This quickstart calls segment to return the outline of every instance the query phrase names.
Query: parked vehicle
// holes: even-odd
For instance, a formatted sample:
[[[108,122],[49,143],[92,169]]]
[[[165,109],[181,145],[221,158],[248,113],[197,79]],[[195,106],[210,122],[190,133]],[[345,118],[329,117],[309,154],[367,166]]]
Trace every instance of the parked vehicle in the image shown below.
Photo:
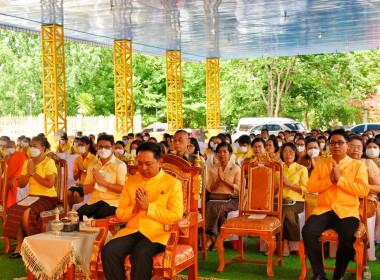
[[[363,124],[359,124],[351,128],[350,132],[355,132],[360,131],[358,132],[362,133],[368,130],[375,129],[375,130],[380,129],[380,123],[361,123]]]
[[[290,130],[290,131],[294,130],[298,132],[302,132],[307,131],[301,123],[289,118],[271,118],[265,117],[267,118],[242,118],[240,119],[237,127],[236,132],[232,137],[234,141],[244,134],[248,134],[253,133],[257,134],[261,133],[261,130],[265,128],[269,130],[269,134],[277,135],[281,131]]]
[[[155,124],[151,124],[143,129],[142,133],[149,132],[147,133],[154,132],[164,132],[166,131],[168,127],[167,123],[153,123]]]

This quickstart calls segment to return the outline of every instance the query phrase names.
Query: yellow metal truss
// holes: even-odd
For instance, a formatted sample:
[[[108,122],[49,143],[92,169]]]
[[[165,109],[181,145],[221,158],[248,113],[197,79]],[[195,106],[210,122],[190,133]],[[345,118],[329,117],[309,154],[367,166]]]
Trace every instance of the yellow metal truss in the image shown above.
[[[43,85],[44,111],[44,118],[45,136],[52,136],[59,130],[67,131],[66,95],[65,76],[65,63],[64,40],[64,31],[63,26],[57,25],[45,25],[41,26],[42,50]]]
[[[207,129],[220,129],[220,81],[219,58],[207,58],[206,61],[206,84],[207,92],[206,90],[207,98]]]
[[[115,105],[116,127],[116,134],[123,134],[133,132],[133,78],[132,55],[132,41],[126,40],[114,40],[114,65],[115,87]]]
[[[181,51],[177,50],[172,51],[166,51],[166,78],[167,100],[167,113],[168,131],[175,131],[183,128],[182,107],[182,81],[181,58]]]

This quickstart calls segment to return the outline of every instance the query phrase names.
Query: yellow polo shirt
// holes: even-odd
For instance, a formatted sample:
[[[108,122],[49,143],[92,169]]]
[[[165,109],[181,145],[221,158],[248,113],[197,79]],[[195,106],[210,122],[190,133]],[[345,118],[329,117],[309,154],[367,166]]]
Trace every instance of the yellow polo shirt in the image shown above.
[[[337,184],[332,184],[330,177],[332,166],[335,161],[332,157],[325,158],[318,161],[315,165],[307,185],[307,188],[310,193],[318,193],[317,202],[318,200],[318,206],[313,209],[312,215],[319,215],[332,210],[342,219],[348,217],[355,217],[359,219],[359,197],[365,198],[369,194],[368,176],[367,169],[364,163],[347,156],[339,162],[338,167],[341,174],[340,178]]]
[[[75,159],[73,169],[73,173],[75,173],[79,170],[77,166],[78,163],[82,163],[86,170],[88,169],[90,163],[97,160],[96,156],[91,153],[88,153],[88,154],[84,160],[83,159],[82,155],[81,155]],[[77,181],[78,184],[83,184],[86,178],[86,174],[85,172],[81,172],[79,179]]]
[[[98,170],[102,170],[105,174],[104,176],[105,180],[113,184],[117,184],[124,185],[126,176],[127,170],[126,164],[121,161],[113,155],[112,156],[109,161],[103,166],[100,159],[92,161],[89,165],[87,171],[86,179],[84,181],[84,185],[90,185],[95,184],[92,169],[94,168]],[[91,199],[86,203],[90,205],[102,200],[106,202],[111,206],[118,206],[121,195],[120,193],[113,192],[107,189],[106,193],[99,190],[95,189],[90,193]]]
[[[306,188],[308,180],[308,171],[306,167],[297,163],[292,163],[289,167],[285,164],[283,164],[283,175],[287,178],[289,182],[294,184],[300,186],[302,190],[302,194],[294,190],[284,186],[283,189],[283,195],[284,199],[285,197],[289,198],[294,201],[304,201],[303,195],[307,192],[307,188]]]
[[[244,154],[244,153],[241,152],[240,148],[238,148],[236,153],[235,154],[236,158],[235,159],[236,162],[238,162],[238,160],[241,156],[243,159],[243,160],[252,158],[253,156],[254,158],[254,155],[251,147],[249,147],[248,152]]]
[[[140,173],[129,177],[125,184],[119,206],[116,211],[116,215],[118,219],[127,223],[126,227],[118,232],[114,238],[125,236],[139,231],[141,233],[153,242],[157,242],[166,245],[170,236],[170,232],[164,232],[164,225],[173,223],[177,220],[182,218],[184,209],[183,200],[182,185],[179,180],[168,174],[161,169],[159,173],[154,177],[149,179],[144,178]],[[147,211],[142,210],[137,213],[131,214],[136,204],[136,191],[140,188],[147,191],[149,201],[149,205]]]
[[[53,197],[57,197],[57,193],[55,187],[48,188],[42,185],[36,181],[33,177],[34,176],[30,176],[29,181],[29,190],[28,194],[31,195],[44,196]],[[54,160],[50,158],[46,157],[45,158],[45,159],[35,166],[35,170],[36,174],[37,174],[43,178],[46,178],[46,174],[47,175],[57,174],[57,169]],[[26,175],[27,173],[28,160],[27,159],[24,163],[22,170],[21,175]]]

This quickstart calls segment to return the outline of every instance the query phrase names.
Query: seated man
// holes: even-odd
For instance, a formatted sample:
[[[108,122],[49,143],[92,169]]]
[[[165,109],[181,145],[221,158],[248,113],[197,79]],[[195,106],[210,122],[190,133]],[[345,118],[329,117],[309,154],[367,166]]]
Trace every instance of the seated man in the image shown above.
[[[89,201],[78,209],[79,220],[83,221],[84,214],[88,217],[94,216],[95,219],[101,219],[115,214],[124,184],[127,171],[125,164],[114,156],[114,139],[112,135],[100,135],[97,139],[99,160],[93,161],[89,164],[86,177],[84,181],[83,190],[84,194],[92,193]]]
[[[302,233],[306,251],[312,267],[314,275],[313,279],[323,280],[328,278],[324,272],[321,249],[318,239],[325,230],[332,228],[337,232],[338,236],[339,244],[336,257],[336,265],[333,279],[343,279],[344,274],[349,262],[354,256],[353,244],[355,240],[354,235],[359,225],[359,201],[358,197],[363,197],[367,196],[369,191],[367,170],[363,162],[351,158],[346,155],[348,144],[348,135],[342,128],[331,132],[329,138],[332,156],[318,161],[315,165],[307,185],[307,188],[310,193],[318,193],[318,206],[314,208],[312,214],[306,222],[303,228]]]
[[[131,255],[130,259],[131,265],[131,279],[136,280],[150,280],[152,276],[153,256],[158,253],[165,251],[165,247],[170,237],[170,233],[164,231],[164,225],[173,223],[177,220],[182,218],[183,214],[183,200],[182,185],[180,181],[163,171],[161,168],[163,161],[161,157],[161,150],[158,144],[147,142],[138,147],[137,151],[138,167],[139,174],[129,177],[124,187],[121,200],[116,212],[117,218],[122,221],[127,222],[126,228],[119,231],[111,241],[106,244],[102,251],[102,260],[105,278],[118,280],[126,279],[124,267],[124,262],[127,255]]]

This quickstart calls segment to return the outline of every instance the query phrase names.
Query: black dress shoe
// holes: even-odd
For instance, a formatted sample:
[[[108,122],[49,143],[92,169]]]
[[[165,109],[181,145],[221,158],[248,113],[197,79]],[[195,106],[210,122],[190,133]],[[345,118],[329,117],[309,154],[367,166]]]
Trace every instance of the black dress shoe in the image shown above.
[[[333,280],[343,280],[345,278],[341,277],[333,277]]]
[[[21,258],[21,257],[20,253],[14,253],[10,255],[9,258],[12,259]]]
[[[328,278],[326,274],[325,273],[323,274],[314,275],[312,279],[313,280],[328,280]]]

